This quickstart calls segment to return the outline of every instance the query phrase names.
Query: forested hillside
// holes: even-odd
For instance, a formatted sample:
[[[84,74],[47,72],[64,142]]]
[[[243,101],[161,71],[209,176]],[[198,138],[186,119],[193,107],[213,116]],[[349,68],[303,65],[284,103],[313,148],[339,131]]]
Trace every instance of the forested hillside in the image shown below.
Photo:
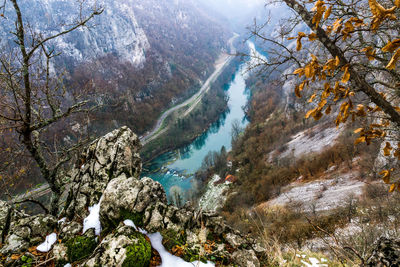
[[[75,115],[71,119],[64,118],[53,125],[52,130],[41,133],[48,144],[56,142],[61,147],[89,137],[93,138],[123,125],[127,125],[141,135],[151,128],[163,110],[187,98],[201,88],[200,84],[214,71],[214,64],[222,52],[227,51],[227,40],[233,35],[194,1],[107,1],[87,2],[50,0],[44,1],[20,2],[22,19],[26,28],[26,39],[27,43],[54,35],[89,16],[95,8],[99,13],[78,29],[48,40],[43,48],[50,53],[48,69],[49,77],[61,74],[58,81],[49,85],[56,86],[64,92],[57,100],[65,107],[79,99],[85,99],[89,101],[85,114]],[[11,2],[7,2],[2,12],[0,32],[4,63],[17,47],[14,42],[16,37],[9,33],[14,31],[16,15]],[[29,183],[25,183],[23,189],[40,181],[39,176],[29,165],[29,158],[15,156],[18,160],[12,162],[12,166],[6,164],[5,168],[12,171],[4,176],[16,178],[11,184],[16,186],[29,177]],[[23,153],[13,132],[7,131],[2,138],[3,146],[19,153]],[[17,166],[24,166],[21,174],[18,170]],[[9,152],[4,150],[4,158]]]

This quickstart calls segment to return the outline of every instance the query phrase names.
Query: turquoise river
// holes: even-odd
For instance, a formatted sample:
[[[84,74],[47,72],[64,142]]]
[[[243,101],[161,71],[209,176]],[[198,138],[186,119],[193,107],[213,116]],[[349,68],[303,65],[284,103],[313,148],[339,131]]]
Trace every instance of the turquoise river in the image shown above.
[[[229,97],[228,106],[228,110],[221,115],[218,121],[211,126],[206,132],[197,138],[189,145],[175,151],[171,151],[164,154],[145,164],[142,176],[147,176],[161,183],[165,189],[168,196],[171,188],[177,186],[183,193],[188,191],[195,185],[193,175],[201,166],[204,157],[211,151],[219,151],[224,145],[228,152],[231,148],[231,139],[232,123],[237,119],[243,127],[248,124],[243,108],[247,103],[249,95],[246,89],[245,80],[246,75],[240,67],[234,75],[227,89],[227,94]]]

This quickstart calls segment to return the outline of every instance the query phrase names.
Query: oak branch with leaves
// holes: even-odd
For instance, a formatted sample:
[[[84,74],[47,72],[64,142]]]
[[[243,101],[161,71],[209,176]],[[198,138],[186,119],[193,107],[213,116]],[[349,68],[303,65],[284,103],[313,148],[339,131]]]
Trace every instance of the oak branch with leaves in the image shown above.
[[[52,192],[52,199],[49,211],[54,215],[58,212],[57,205],[61,192],[61,183],[58,176],[60,167],[71,158],[71,152],[76,146],[60,149],[48,149],[43,133],[60,121],[73,114],[89,110],[88,101],[83,99],[83,96],[74,96],[75,102],[65,101],[65,96],[68,91],[63,81],[63,75],[54,74],[51,70],[51,62],[57,54],[48,46],[48,42],[61,36],[69,33],[81,27],[85,27],[92,18],[102,13],[103,9],[94,7],[84,13],[84,1],[79,2],[81,8],[73,24],[66,26],[56,34],[47,35],[31,28],[24,18],[18,0],[9,0],[0,6],[0,11],[2,23],[12,21],[15,28],[11,33],[10,39],[14,40],[15,44],[8,47],[3,47],[0,56],[0,87],[1,91],[0,106],[0,129],[3,133],[10,131],[18,137],[24,148],[34,160],[39,168],[42,176],[48,184]]]
[[[296,75],[298,82],[294,89],[296,97],[309,96],[308,102],[313,104],[313,108],[307,112],[306,118],[311,117],[318,121],[325,115],[332,113],[333,108],[338,107],[335,122],[337,126],[350,120],[354,121],[358,118],[368,118],[370,122],[366,126],[355,131],[359,136],[354,143],[370,144],[373,139],[379,138],[385,141],[383,152],[384,156],[392,156],[400,160],[400,144],[398,136],[400,124],[400,77],[397,65],[400,58],[399,20],[400,12],[400,1],[383,0],[379,2],[375,0],[324,0],[311,1],[291,0],[281,0],[299,16],[288,21],[294,24],[282,26],[277,37],[273,39],[262,34],[262,27],[254,27],[251,33],[281,50],[265,65],[276,70],[276,65],[294,63],[297,67],[292,75]],[[391,174],[396,171],[395,166],[381,172],[384,182],[391,185],[389,191],[400,190],[400,179],[391,178]],[[306,29],[293,36],[292,30],[299,25]],[[287,40],[296,39],[295,47],[291,48]],[[397,143],[397,147],[393,147],[391,141]],[[304,92],[308,89],[312,90],[311,94]]]

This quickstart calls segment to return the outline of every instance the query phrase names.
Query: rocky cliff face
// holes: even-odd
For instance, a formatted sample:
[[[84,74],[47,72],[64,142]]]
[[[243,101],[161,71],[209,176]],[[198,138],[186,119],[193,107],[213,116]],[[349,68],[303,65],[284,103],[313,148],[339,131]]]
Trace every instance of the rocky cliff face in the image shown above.
[[[59,219],[49,215],[29,216],[13,208],[5,202],[0,202],[0,231],[3,245],[0,251],[5,266],[20,266],[28,262],[42,262],[46,259],[51,259],[58,267],[70,262],[82,266],[157,266],[162,261],[167,261],[172,255],[163,251],[163,248],[188,262],[192,262],[197,260],[218,262],[222,266],[260,266],[257,256],[264,250],[254,240],[244,237],[226,225],[222,218],[212,213],[201,213],[189,207],[178,208],[167,203],[165,192],[160,184],[148,178],[139,179],[141,168],[141,161],[137,154],[140,147],[137,136],[124,126],[91,143],[82,155],[82,165],[72,169],[66,177],[64,197],[60,204],[63,208]],[[157,242],[162,241],[162,246]]]
[[[144,31],[137,22],[132,6],[134,1],[114,1],[104,0],[97,3],[105,8],[103,16],[96,16],[89,26],[96,26],[88,30],[82,29],[60,37],[49,43],[57,51],[62,53],[62,59],[67,62],[74,65],[101,57],[107,54],[114,54],[122,60],[130,62],[135,66],[139,66],[145,62],[145,53],[150,47],[147,37]],[[79,1],[69,1],[49,0],[43,1],[36,0],[32,1],[19,3],[23,14],[24,18],[30,18],[27,22],[34,31],[39,32],[44,36],[55,34],[60,25],[62,29],[67,29],[69,26],[61,26],[73,24],[79,17],[80,5]],[[13,28],[13,21],[14,13],[10,5],[8,9],[5,13],[8,19],[0,27],[0,36],[5,37],[6,33]],[[90,8],[83,8],[83,14],[90,12]],[[1,38],[3,46],[8,40],[8,38]],[[95,3],[93,1],[87,5]]]
[[[117,0],[86,1],[82,7],[79,1],[43,0],[34,0],[29,2],[23,1],[19,3],[25,23],[32,31],[46,37],[66,29],[80,18],[81,14],[84,16],[90,13],[92,7],[100,7],[104,8],[103,14],[94,18],[88,25],[89,29],[81,29],[60,37],[48,44],[58,52],[62,52],[61,59],[69,65],[77,66],[81,63],[106,56],[112,55],[137,67],[143,66],[149,50],[167,53],[165,59],[176,54],[173,50],[191,47],[196,48],[202,47],[203,43],[208,43],[209,48],[220,48],[224,46],[223,38],[215,38],[210,32],[222,33],[221,28],[203,9],[199,8],[195,2],[189,1],[172,1],[168,0],[158,1],[153,0],[147,1]],[[6,36],[14,27],[15,13],[9,3],[4,14],[5,18],[0,26],[0,46],[15,44]],[[205,35],[207,30],[209,35]]]

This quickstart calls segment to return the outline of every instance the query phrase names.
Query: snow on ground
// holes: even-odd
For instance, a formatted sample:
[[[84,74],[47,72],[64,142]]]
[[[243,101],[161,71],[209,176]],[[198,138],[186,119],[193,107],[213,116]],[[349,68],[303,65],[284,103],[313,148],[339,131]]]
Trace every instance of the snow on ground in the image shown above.
[[[361,195],[365,183],[361,181],[357,180],[359,173],[355,171],[342,174],[335,174],[330,177],[335,176],[337,178],[309,182],[303,184],[299,182],[295,182],[283,188],[281,194],[277,197],[265,203],[261,204],[261,207],[290,205],[291,204],[298,203],[302,204],[304,211],[325,211],[346,205],[350,195],[357,197]]]
[[[133,227],[137,232],[138,230],[136,226],[132,220],[126,219],[128,220],[124,220],[124,224],[127,226]]]
[[[139,232],[147,236],[150,240],[152,246],[160,255],[162,262],[161,267],[194,267],[192,266],[201,267],[216,267],[211,261],[206,264],[198,261],[190,262],[192,263],[187,262],[180,258],[169,253],[162,244],[162,235],[158,232],[152,234],[148,234],[144,229],[139,228]],[[124,223],[127,226],[133,227],[136,231],[137,229],[133,221],[129,220],[125,220]]]
[[[149,238],[151,242],[153,248],[157,250],[162,260],[162,263],[160,267],[195,267],[193,266],[200,267],[213,267],[216,265],[215,264],[208,262],[207,264],[200,262],[196,261],[189,263],[178,257],[171,254],[166,250],[162,244],[162,238],[161,234],[157,232],[158,233],[149,234],[147,235]]]
[[[302,263],[307,267],[328,267],[328,265],[326,264],[321,263],[318,259],[312,257],[308,258],[309,262],[308,262],[304,260],[301,260]]]
[[[90,212],[89,216],[84,219],[83,226],[83,233],[85,233],[88,229],[93,228],[95,229],[95,233],[96,235],[100,235],[101,230],[100,215],[99,217],[101,198],[99,202],[99,203],[94,205],[91,207],[89,207],[89,212]]]
[[[37,251],[42,252],[48,252],[56,241],[57,239],[57,234],[55,233],[51,233],[53,234],[48,235],[43,243],[38,246],[37,247]]]
[[[199,201],[199,207],[204,211],[215,211],[217,210],[224,205],[225,202],[227,197],[227,192],[229,188],[229,184],[225,183],[226,182],[216,185],[213,184],[221,179],[219,175],[214,175],[212,179],[208,182],[205,193],[203,195]]]
[[[334,145],[335,141],[339,136],[343,127],[339,127],[339,130],[335,127],[326,128],[322,125],[317,125],[312,128],[305,130],[293,136],[292,135],[292,140],[287,143],[285,151],[279,154],[279,158],[285,158],[283,157],[293,156],[297,158],[305,155],[311,153],[317,153],[322,151],[328,147]],[[275,154],[279,153],[276,150],[271,152],[269,156],[269,159],[271,162]]]

